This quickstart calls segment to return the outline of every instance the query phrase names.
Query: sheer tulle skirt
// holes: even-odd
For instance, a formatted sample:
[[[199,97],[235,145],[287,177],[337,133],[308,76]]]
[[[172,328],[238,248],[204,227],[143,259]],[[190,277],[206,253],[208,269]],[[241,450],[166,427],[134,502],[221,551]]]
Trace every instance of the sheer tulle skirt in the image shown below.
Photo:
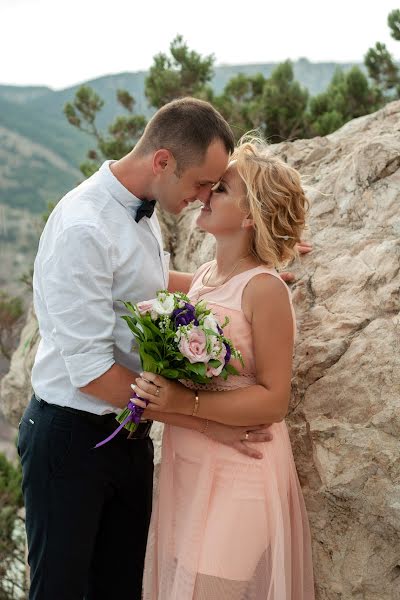
[[[272,424],[273,441],[259,445],[264,455],[262,460],[249,459],[227,446],[212,441],[199,433],[166,425],[164,432],[158,499],[154,507],[148,542],[144,583],[144,600],[313,600],[314,594],[310,533],[304,502],[294,463],[286,423]]]

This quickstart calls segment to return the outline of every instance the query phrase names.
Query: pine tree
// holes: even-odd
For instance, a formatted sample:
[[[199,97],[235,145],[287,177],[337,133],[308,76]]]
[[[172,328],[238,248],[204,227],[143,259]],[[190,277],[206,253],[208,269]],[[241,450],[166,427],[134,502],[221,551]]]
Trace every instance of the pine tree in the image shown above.
[[[145,85],[145,94],[151,106],[158,109],[175,98],[188,96],[207,99],[209,92],[208,85],[213,76],[214,55],[203,57],[195,51],[189,49],[182,36],[178,35],[170,45],[170,55],[159,53],[154,58],[154,63],[151,67]]]

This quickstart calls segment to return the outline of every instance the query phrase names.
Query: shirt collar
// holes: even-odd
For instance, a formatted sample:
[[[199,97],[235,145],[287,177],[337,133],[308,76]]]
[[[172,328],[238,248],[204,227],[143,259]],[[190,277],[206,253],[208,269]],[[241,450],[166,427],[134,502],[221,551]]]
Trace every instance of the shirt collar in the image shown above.
[[[108,190],[115,199],[130,212],[134,212],[136,214],[138,207],[142,204],[142,200],[139,199],[128,190],[115,176],[110,169],[110,165],[116,161],[108,160],[103,163],[98,172]]]

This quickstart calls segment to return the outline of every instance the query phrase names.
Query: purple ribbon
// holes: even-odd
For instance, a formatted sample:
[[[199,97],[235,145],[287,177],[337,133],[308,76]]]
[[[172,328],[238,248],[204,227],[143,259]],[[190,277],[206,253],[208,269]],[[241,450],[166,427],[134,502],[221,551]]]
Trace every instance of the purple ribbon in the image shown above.
[[[95,448],[101,447],[113,439],[125,426],[129,422],[133,422],[138,426],[145,408],[140,407],[136,405],[130,400],[127,407],[130,413],[113,433],[105,439],[95,445]],[[134,398],[138,398],[142,400],[136,393],[133,393]],[[144,400],[146,403],[147,405],[147,400]]]

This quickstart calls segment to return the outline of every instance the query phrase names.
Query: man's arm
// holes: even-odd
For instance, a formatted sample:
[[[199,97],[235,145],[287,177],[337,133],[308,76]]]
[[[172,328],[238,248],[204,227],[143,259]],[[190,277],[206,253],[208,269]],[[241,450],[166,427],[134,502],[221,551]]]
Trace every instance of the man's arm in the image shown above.
[[[213,440],[232,447],[242,454],[252,458],[261,459],[264,455],[252,444],[271,441],[273,437],[269,429],[269,425],[260,425],[248,427],[230,426],[200,418],[188,415],[165,413],[154,411],[144,411],[144,417],[152,419],[163,423],[197,431],[201,433]]]
[[[116,317],[112,298],[113,264],[112,246],[102,231],[94,225],[81,224],[68,227],[57,239],[53,251],[43,266],[43,284],[44,298],[53,329],[52,337],[65,363],[72,385],[81,390],[118,407],[126,406],[131,394],[130,385],[137,374],[117,364],[114,358],[114,330]]]
[[[94,396],[121,409],[126,407],[132,395],[131,385],[138,374],[120,365],[114,363],[109,370],[97,378],[91,381],[86,385],[79,388],[81,392]]]
[[[297,244],[297,249],[300,255],[301,255],[307,254],[313,250],[311,242],[303,241],[302,241]],[[279,273],[279,274],[282,280],[288,283],[292,283],[295,281],[296,277],[294,273],[290,271],[283,271]]]

